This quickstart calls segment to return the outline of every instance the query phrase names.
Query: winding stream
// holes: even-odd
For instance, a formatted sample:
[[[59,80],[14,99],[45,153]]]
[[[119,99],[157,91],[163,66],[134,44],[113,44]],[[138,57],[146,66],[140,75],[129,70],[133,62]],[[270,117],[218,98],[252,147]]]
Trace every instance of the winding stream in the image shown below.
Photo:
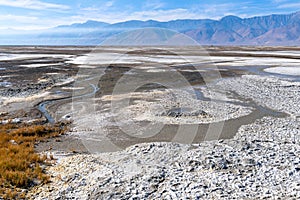
[[[52,124],[55,123],[55,118],[52,116],[51,115],[47,108],[50,104],[53,104],[59,101],[66,100],[72,100],[84,97],[86,97],[94,95],[100,90],[97,86],[93,84],[88,84],[92,87],[93,91],[89,93],[82,94],[82,95],[65,97],[57,99],[53,99],[44,101],[38,104],[38,110],[43,113],[47,120],[47,122],[52,123]]]

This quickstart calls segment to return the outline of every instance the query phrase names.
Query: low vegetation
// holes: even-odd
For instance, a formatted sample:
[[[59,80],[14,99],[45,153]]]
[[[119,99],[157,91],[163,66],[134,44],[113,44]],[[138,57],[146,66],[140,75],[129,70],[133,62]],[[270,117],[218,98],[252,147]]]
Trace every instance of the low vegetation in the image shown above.
[[[24,198],[26,189],[27,189],[38,184],[44,183],[48,181],[48,176],[44,173],[43,166],[46,166],[48,161],[46,156],[42,156],[36,153],[34,149],[35,143],[50,137],[55,137],[62,134],[66,131],[66,126],[63,124],[48,125],[46,124],[42,125],[16,124],[9,123],[4,125],[0,124],[0,198],[9,199],[20,199]]]

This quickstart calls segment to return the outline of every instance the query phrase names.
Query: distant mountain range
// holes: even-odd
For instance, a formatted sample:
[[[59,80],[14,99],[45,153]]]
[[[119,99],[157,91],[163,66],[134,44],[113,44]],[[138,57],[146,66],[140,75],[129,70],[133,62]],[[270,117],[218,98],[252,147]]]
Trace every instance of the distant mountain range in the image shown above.
[[[31,45],[97,45],[114,34],[139,28],[153,27],[169,29],[185,34],[203,45],[284,45],[291,46],[300,45],[300,12],[289,14],[262,16],[243,19],[235,16],[227,16],[219,20],[204,19],[194,20],[189,19],[183,20],[175,20],[166,22],[152,21],[154,20],[144,21],[140,21],[136,20],[117,23],[113,24],[97,21],[88,21],[84,23],[78,23],[70,25],[59,26],[54,28],[40,31],[18,32],[12,30],[8,30],[7,34],[1,32],[0,44],[7,45],[11,44],[22,45],[22,44]]]

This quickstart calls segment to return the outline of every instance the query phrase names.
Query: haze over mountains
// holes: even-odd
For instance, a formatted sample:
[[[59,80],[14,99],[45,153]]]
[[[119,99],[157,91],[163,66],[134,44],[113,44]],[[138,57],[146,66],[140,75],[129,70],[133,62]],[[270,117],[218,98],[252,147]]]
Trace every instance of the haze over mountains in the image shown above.
[[[114,34],[139,28],[153,27],[170,29],[187,35],[203,45],[285,45],[294,46],[300,44],[300,12],[289,14],[262,16],[244,19],[234,16],[227,16],[219,20],[204,19],[194,20],[187,19],[185,20],[177,20],[166,22],[152,21],[154,20],[144,21],[135,20],[111,24],[98,21],[88,21],[84,23],[78,23],[70,25],[59,26],[54,28],[40,31],[17,31],[9,30],[0,32],[0,44],[5,45],[15,44],[16,45],[97,45]]]

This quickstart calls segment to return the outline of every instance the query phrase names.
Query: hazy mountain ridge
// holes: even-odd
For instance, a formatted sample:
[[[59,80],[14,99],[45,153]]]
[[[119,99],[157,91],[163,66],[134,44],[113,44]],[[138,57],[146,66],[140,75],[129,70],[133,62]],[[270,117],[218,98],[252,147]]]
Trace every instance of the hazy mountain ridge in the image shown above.
[[[219,20],[204,19],[194,20],[190,19],[182,20],[175,20],[167,22],[161,22],[152,20],[144,21],[134,20],[112,24],[103,22],[90,20],[84,23],[79,23],[68,25],[59,26],[52,29],[45,30],[39,33],[32,34],[31,38],[27,40],[28,44],[37,44],[84,45],[97,45],[112,35],[121,32],[139,28],[153,27],[171,29],[188,35],[201,44],[210,45],[300,45],[300,12],[289,14],[262,16],[242,19],[236,16],[226,16]],[[26,43],[26,38],[22,38],[19,34],[15,42],[21,41]],[[0,42],[3,43],[3,38]]]

